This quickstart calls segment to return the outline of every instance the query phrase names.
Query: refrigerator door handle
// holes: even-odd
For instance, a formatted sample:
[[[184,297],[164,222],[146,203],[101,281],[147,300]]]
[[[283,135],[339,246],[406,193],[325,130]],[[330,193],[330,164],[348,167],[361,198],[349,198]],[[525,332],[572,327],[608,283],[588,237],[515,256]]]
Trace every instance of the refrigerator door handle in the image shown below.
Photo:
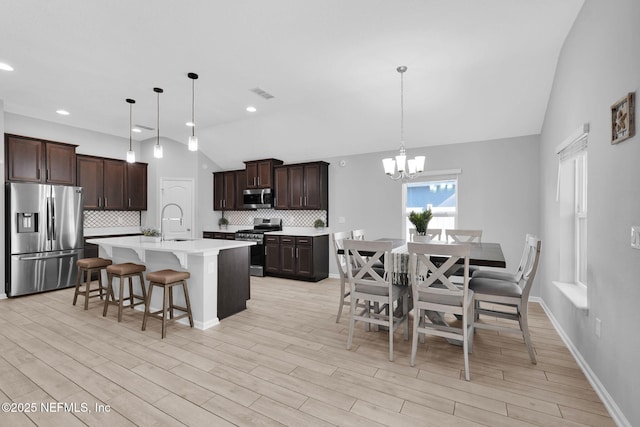
[[[70,252],[69,253],[55,254],[50,255],[30,256],[23,256],[19,257],[19,261],[40,260],[52,259],[59,258],[68,258],[74,255],[74,253]]]
[[[56,230],[56,223],[55,204],[55,200],[52,196],[51,199],[51,204],[50,202],[51,210],[51,236],[52,241],[57,239]]]
[[[48,240],[52,240],[51,233],[52,228],[51,219],[51,199],[50,197],[46,197],[46,216],[47,214],[46,223],[47,231],[46,239]]]

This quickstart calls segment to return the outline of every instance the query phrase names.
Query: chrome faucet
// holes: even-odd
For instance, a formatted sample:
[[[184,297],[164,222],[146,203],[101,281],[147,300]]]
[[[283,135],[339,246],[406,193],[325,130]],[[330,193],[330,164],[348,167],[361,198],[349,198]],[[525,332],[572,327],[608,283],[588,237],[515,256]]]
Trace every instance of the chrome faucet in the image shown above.
[[[163,241],[165,240],[164,235],[164,228],[163,224],[165,220],[179,221],[181,226],[182,224],[183,226],[183,218],[184,214],[182,209],[178,204],[174,203],[169,203],[165,205],[164,205],[161,211],[161,221],[160,228],[161,240]],[[178,208],[180,212],[180,217],[176,217],[170,218],[172,217],[165,218],[164,215],[165,209],[170,206],[174,206]]]

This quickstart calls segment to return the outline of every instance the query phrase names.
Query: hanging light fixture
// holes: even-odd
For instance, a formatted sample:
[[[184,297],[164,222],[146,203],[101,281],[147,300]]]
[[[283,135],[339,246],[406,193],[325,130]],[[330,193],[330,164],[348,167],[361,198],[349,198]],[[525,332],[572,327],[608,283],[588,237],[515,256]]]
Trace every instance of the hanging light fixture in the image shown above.
[[[163,94],[163,89],[159,88],[153,88],[154,92],[158,93],[157,94],[157,141],[155,146],[154,147],[154,157],[157,158],[162,158],[163,156],[163,148],[160,144],[160,140],[159,119],[159,97],[162,92]]]
[[[198,151],[198,139],[195,135],[195,123],[194,114],[195,94],[194,87],[196,78],[198,80],[198,75],[190,72],[188,75],[189,78],[192,79],[192,121],[191,119],[192,127],[191,125],[192,130],[192,134],[188,140],[188,149],[191,151]]]
[[[135,161],[135,153],[132,148],[132,106],[135,102],[135,100],[131,99],[126,99],[126,102],[129,103],[130,109],[130,113],[129,136],[129,151],[127,151],[126,156],[126,161],[129,163],[134,163]]]
[[[405,180],[414,178],[424,171],[425,156],[417,156],[413,159],[406,160],[406,150],[404,140],[404,98],[403,75],[407,70],[407,66],[398,66],[397,71],[401,77],[401,127],[400,141],[401,143],[399,153],[395,158],[387,158],[383,159],[383,164],[385,172],[391,179],[396,180],[401,179]],[[408,172],[406,168],[408,165]]]

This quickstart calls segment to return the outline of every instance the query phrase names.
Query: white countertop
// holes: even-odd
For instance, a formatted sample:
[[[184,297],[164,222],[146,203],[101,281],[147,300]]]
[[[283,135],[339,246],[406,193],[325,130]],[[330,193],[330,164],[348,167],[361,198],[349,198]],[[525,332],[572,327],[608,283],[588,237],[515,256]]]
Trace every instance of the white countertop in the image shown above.
[[[283,227],[282,231],[265,232],[265,234],[275,235],[298,236],[312,237],[326,235],[331,233],[330,229],[328,228],[300,227]],[[219,229],[219,227],[215,227],[205,228],[204,231],[211,232],[222,232],[233,233],[242,230],[252,229],[254,225],[229,225],[227,229],[223,230]]]
[[[255,242],[230,240],[208,239],[197,239],[181,241],[163,241],[159,242],[149,241],[143,236],[130,236],[126,237],[114,237],[90,239],[86,242],[108,248],[116,247],[132,249],[138,251],[151,251],[170,252],[176,254],[204,254],[202,255],[216,254],[221,250],[230,249],[255,245]]]
[[[330,229],[326,228],[302,227],[283,227],[283,230],[281,231],[266,232],[265,234],[274,235],[297,236],[312,237],[326,235],[330,234]]]

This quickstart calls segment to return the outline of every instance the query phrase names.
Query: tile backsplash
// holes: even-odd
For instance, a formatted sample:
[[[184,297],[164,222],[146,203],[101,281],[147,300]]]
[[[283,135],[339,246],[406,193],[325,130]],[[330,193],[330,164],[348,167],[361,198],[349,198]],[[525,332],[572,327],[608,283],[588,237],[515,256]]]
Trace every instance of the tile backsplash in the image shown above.
[[[316,219],[322,219],[326,225],[327,219],[327,211],[323,210],[285,210],[263,209],[259,209],[255,211],[225,211],[224,215],[229,221],[229,225],[252,225],[254,217],[265,218],[281,218],[284,227],[313,227],[313,224]]]
[[[255,211],[226,211],[224,215],[229,221],[230,225],[252,225],[254,217],[265,218],[281,218],[284,227],[313,227],[313,224],[316,219],[322,219],[326,225],[327,219],[327,211],[321,210],[287,210],[259,209]],[[84,212],[84,228],[132,227],[141,226],[141,216],[139,211],[93,211],[89,210]]]
[[[141,225],[141,216],[139,211],[99,211],[85,210],[83,222],[85,228],[119,227],[133,227]]]

